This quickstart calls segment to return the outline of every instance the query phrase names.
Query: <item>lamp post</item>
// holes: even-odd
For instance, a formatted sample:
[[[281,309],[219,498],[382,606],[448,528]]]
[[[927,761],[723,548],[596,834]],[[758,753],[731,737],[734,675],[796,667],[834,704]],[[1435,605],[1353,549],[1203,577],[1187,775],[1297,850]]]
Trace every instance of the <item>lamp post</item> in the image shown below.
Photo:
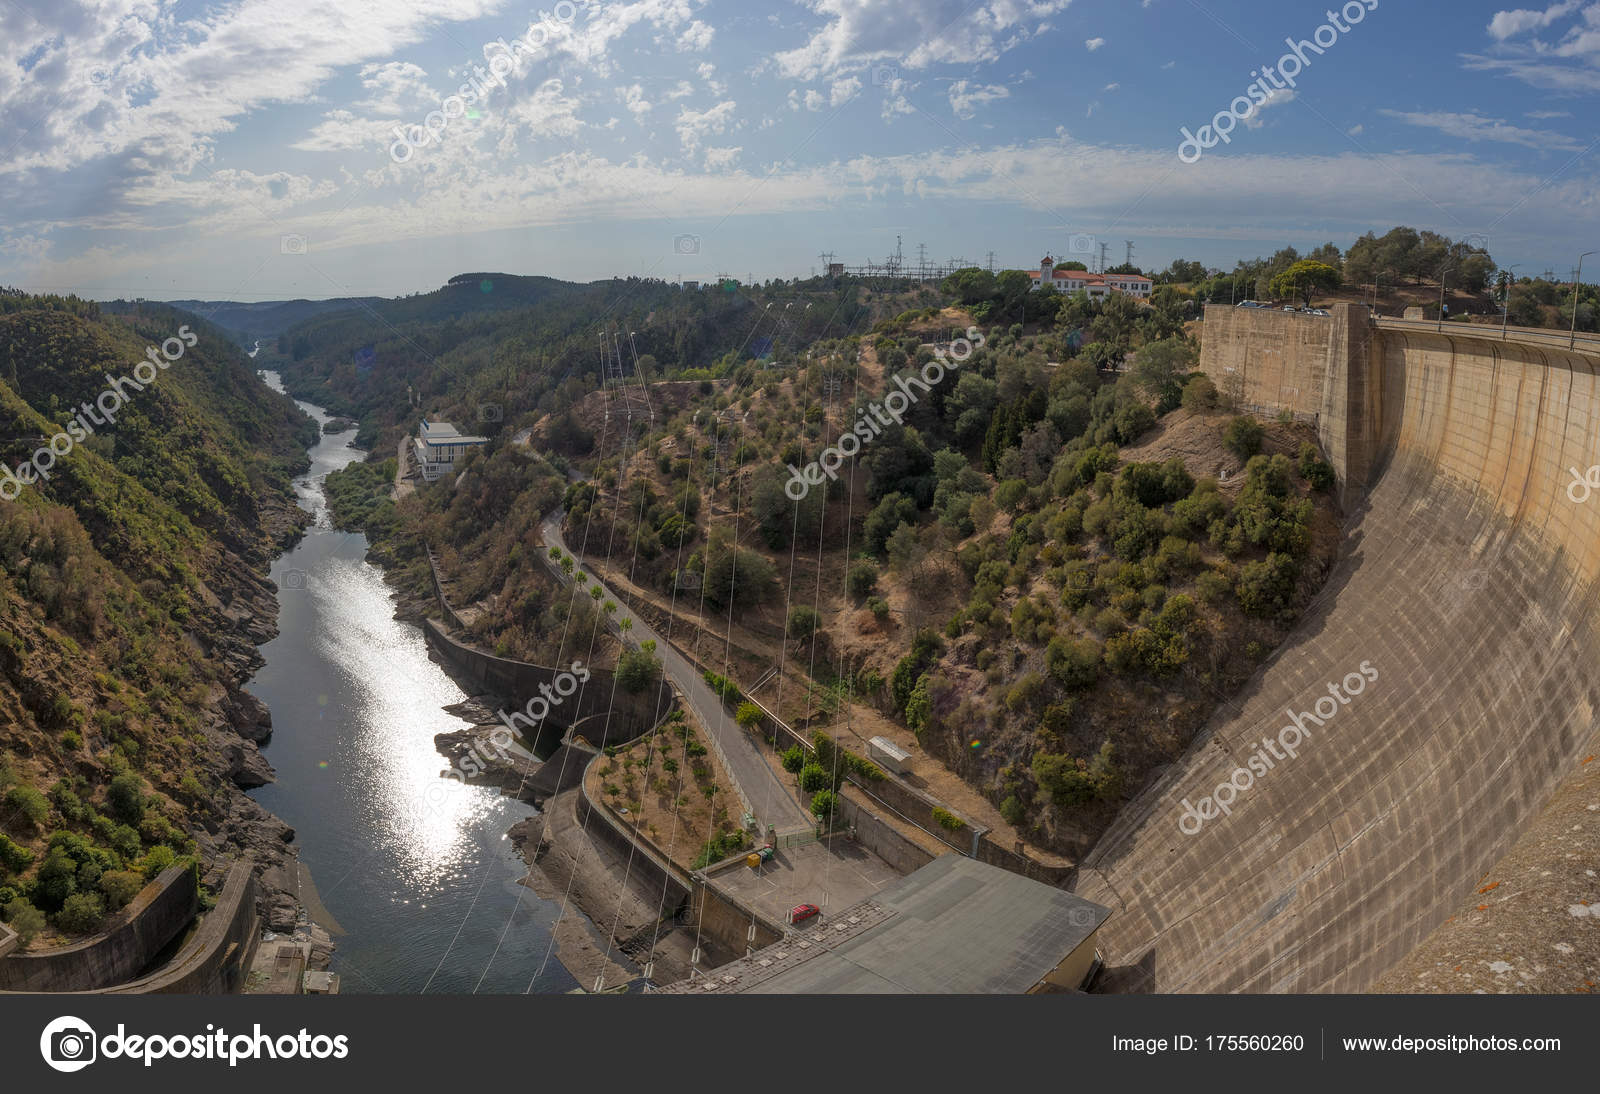
[[[1507,268],[1507,277],[1503,285],[1504,290],[1502,336],[1504,342],[1507,338],[1507,325],[1509,309],[1509,293],[1515,278],[1509,275],[1517,268],[1518,263]]]
[[[1446,278],[1447,274],[1455,268],[1451,265],[1447,265],[1440,270],[1440,307],[1438,321],[1436,329],[1442,333],[1442,323],[1444,311],[1444,305]]]
[[[1578,289],[1581,282],[1581,274],[1583,259],[1589,256],[1600,252],[1592,251],[1581,254],[1574,282],[1571,330],[1569,340],[1569,348],[1575,348],[1575,336],[1578,296]]]

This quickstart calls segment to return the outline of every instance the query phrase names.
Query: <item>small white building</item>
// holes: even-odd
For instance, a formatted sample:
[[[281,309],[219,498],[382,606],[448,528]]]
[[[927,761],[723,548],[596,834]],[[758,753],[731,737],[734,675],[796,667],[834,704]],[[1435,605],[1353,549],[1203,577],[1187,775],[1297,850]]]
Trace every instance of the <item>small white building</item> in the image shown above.
[[[1141,275],[1108,273],[1103,274],[1074,269],[1063,269],[1056,266],[1048,256],[1041,261],[1039,272],[1028,271],[1038,288],[1070,293],[1083,291],[1092,299],[1103,299],[1113,291],[1144,300],[1149,298],[1153,284],[1152,280]]]
[[[423,419],[414,446],[416,460],[425,481],[434,482],[442,475],[452,472],[471,449],[485,445],[488,437],[462,434],[450,423]]]

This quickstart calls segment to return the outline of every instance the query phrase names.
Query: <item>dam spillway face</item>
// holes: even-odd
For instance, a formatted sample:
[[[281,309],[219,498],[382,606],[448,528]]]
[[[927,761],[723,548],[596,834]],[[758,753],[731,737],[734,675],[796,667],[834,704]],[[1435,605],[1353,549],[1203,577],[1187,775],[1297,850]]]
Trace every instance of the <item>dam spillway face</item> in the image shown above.
[[[1116,988],[1166,992],[1358,992],[1370,989],[1459,907],[1600,742],[1595,715],[1600,699],[1597,573],[1600,568],[1600,488],[1585,498],[1572,476],[1600,463],[1600,358],[1453,329],[1440,334],[1376,326],[1360,308],[1340,304],[1331,318],[1209,307],[1204,328],[1202,367],[1225,392],[1265,414],[1286,410],[1313,418],[1338,472],[1347,518],[1342,558],[1293,633],[1238,696],[1218,710],[1184,758],[1133,802],[1084,861],[1075,888],[1080,895],[1115,909],[1100,943]]]

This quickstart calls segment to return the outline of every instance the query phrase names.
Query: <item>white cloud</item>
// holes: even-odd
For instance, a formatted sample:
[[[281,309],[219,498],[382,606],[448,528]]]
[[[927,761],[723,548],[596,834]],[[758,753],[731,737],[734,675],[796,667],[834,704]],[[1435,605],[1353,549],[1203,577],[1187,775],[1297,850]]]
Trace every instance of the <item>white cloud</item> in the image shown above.
[[[683,107],[674,126],[686,151],[694,152],[704,137],[725,132],[733,119],[736,103],[728,100],[719,103],[705,111],[696,111]]]
[[[1353,137],[1360,136],[1364,131],[1364,125],[1358,123],[1350,127],[1346,130],[1346,135]]]
[[[699,78],[714,95],[723,95],[727,90],[726,83],[717,79],[715,66],[710,62],[701,62],[697,67],[696,71]]]
[[[1096,37],[1085,40],[1084,45],[1091,52],[1096,51],[1106,44],[1106,39],[1102,37]]]
[[[1574,151],[1584,147],[1578,140],[1555,132],[1522,128],[1501,120],[1473,113],[1439,112],[1409,112],[1381,109],[1380,113],[1409,125],[1437,130],[1445,135],[1471,141],[1487,141],[1512,144],[1542,150]]]
[[[731,147],[706,147],[704,160],[707,170],[714,171],[720,171],[732,167],[737,161],[742,150],[740,146]]]
[[[1035,35],[1033,27],[1039,19],[1067,8],[1071,0],[800,0],[801,4],[826,20],[825,25],[812,31],[805,45],[773,55],[780,75],[802,81],[842,71],[860,71],[876,62],[891,61],[916,70],[937,63],[973,64],[989,62]]]
[[[824,107],[825,100],[822,94],[814,89],[807,89],[804,95],[804,102],[805,108],[809,111],[819,111]]]
[[[1570,111],[1540,110],[1525,112],[1525,117],[1537,120],[1546,120],[1558,118],[1566,118],[1574,116]]]
[[[1519,9],[1498,11],[1487,26],[1488,33],[1497,40],[1502,40],[1534,30],[1545,29],[1558,19],[1563,18],[1577,10],[1579,6],[1578,0],[1567,0],[1552,5],[1542,11]]]
[[[995,85],[975,85],[964,79],[953,83],[949,89],[949,99],[953,113],[959,118],[970,119],[975,115],[977,108],[1000,99],[1009,98],[1010,92],[1006,87]]]
[[[854,77],[848,77],[833,82],[830,91],[829,107],[836,108],[856,97],[862,89],[862,84],[860,80]]]
[[[624,103],[626,107],[638,120],[653,110],[653,105],[644,99],[642,85],[634,84],[624,88],[616,88],[616,94]]]
[[[325,112],[323,121],[316,125],[306,137],[289,145],[293,149],[318,152],[348,150],[385,144],[394,137],[389,132],[390,122],[361,118],[349,111],[341,109]]]
[[[678,38],[678,45],[681,50],[696,52],[706,50],[711,44],[715,33],[714,29],[696,18]]]
[[[1258,129],[1267,124],[1263,116],[1267,110],[1284,105],[1295,100],[1297,96],[1296,91],[1291,89],[1275,89],[1261,102],[1256,104],[1250,115],[1242,120],[1245,127],[1251,129]]]
[[[1102,90],[1106,92],[1113,92],[1120,89],[1120,82],[1110,82]]]

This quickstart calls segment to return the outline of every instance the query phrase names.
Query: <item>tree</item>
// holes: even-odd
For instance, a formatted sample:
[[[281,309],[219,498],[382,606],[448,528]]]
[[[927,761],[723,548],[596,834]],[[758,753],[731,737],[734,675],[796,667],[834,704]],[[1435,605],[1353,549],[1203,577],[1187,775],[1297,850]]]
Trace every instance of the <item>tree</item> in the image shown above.
[[[0,909],[0,916],[18,936],[20,944],[24,947],[46,927],[46,919],[43,913],[32,905],[26,898],[18,896],[10,901]]]
[[[786,771],[792,774],[798,774],[806,764],[806,754],[800,745],[793,745],[781,755],[782,765]]]
[[[89,934],[99,929],[105,918],[105,907],[99,895],[91,893],[77,893],[67,898],[56,918],[57,925],[65,932],[71,934]]]
[[[638,694],[643,692],[660,678],[662,667],[660,659],[654,655],[653,643],[647,641],[640,648],[625,650],[619,659],[616,674],[616,681],[627,693]]]
[[[1342,279],[1338,269],[1324,263],[1301,259],[1271,279],[1270,290],[1275,298],[1300,297],[1306,306],[1310,307],[1313,291],[1330,292],[1340,288]]]
[[[859,559],[852,564],[847,572],[846,583],[847,591],[853,598],[860,600],[870,596],[876,589],[876,584],[879,576],[877,566],[869,559]]]
[[[739,706],[736,713],[736,723],[746,729],[754,728],[760,725],[763,717],[761,709],[754,702],[746,701]]]
[[[1239,416],[1230,420],[1224,428],[1223,444],[1232,452],[1242,460],[1247,460],[1259,453],[1265,432],[1264,427],[1254,419],[1248,416]]]
[[[1138,351],[1136,363],[1132,372],[1132,380],[1152,397],[1157,399],[1159,411],[1163,413],[1177,407],[1182,397],[1182,385],[1198,363],[1198,354],[1194,344],[1180,335],[1145,345]]]
[[[824,789],[816,792],[811,801],[811,811],[818,820],[826,822],[837,809],[839,800],[837,794],[831,790]]]
[[[831,779],[828,773],[821,765],[814,762],[805,764],[799,771],[799,784],[802,791],[809,793],[821,792],[831,784]]]

